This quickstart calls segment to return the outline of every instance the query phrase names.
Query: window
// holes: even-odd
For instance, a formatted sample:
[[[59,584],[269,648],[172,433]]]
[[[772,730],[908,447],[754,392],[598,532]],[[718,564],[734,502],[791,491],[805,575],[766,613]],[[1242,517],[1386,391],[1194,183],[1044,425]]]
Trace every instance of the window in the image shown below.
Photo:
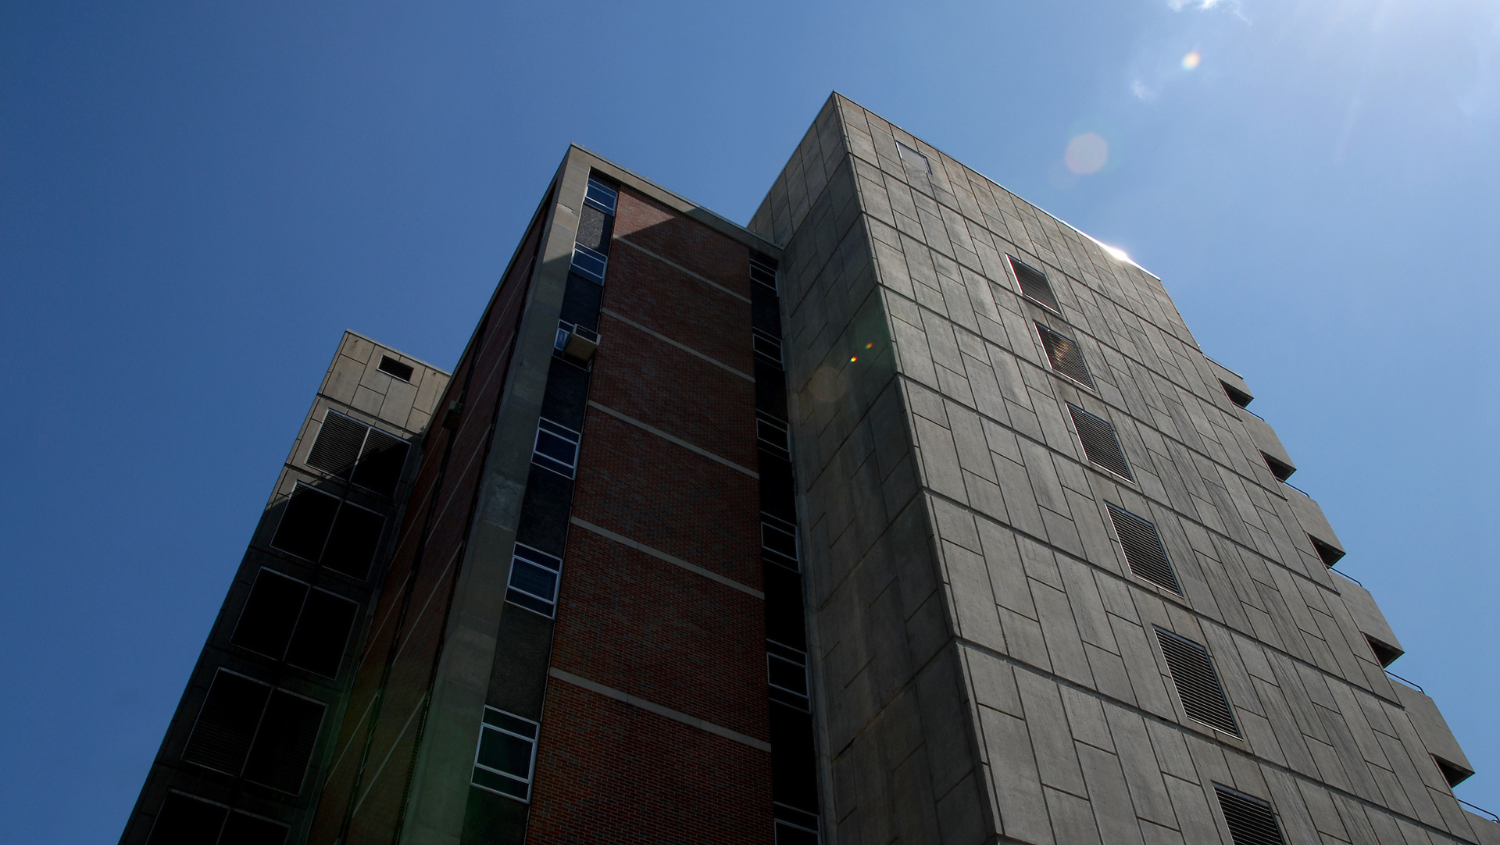
[[[768,639],[767,652],[768,679],[771,700],[785,704],[810,713],[810,694],[805,652]]]
[[[575,244],[574,253],[572,261],[572,270],[584,277],[603,285],[607,260],[606,256],[594,250],[580,244]]]
[[[753,352],[762,359],[779,367],[782,366],[782,344],[778,339],[758,329],[752,329]]]
[[[570,478],[574,477],[581,433],[575,431],[545,418],[540,418],[532,461],[540,466]]]
[[[231,811],[227,806],[171,790],[158,812],[148,839],[148,845],[250,845],[284,845],[289,828],[276,822],[238,810]]]
[[[588,181],[584,199],[585,203],[611,215],[616,211],[618,192],[616,188],[597,177],[591,176]]]
[[[1325,566],[1331,568],[1344,556],[1345,552],[1309,534],[1308,538]]]
[[[325,710],[323,704],[221,668],[216,673],[182,755],[183,760],[292,794],[299,794]]]
[[[762,540],[763,556],[768,560],[796,571],[800,571],[797,536],[795,524],[762,512]]]
[[[751,280],[773,290],[777,290],[777,264],[773,259],[751,252],[749,270]]]
[[[1226,394],[1235,405],[1241,408],[1246,408],[1253,400],[1252,396],[1220,379],[1220,383]]]
[[[1081,444],[1089,461],[1126,479],[1134,480],[1112,425],[1107,421],[1068,403],[1068,408]]]
[[[1038,323],[1037,329],[1053,370],[1089,388],[1094,388],[1080,348],[1076,342]]]
[[[1147,521],[1111,504],[1106,504],[1113,524],[1131,571],[1137,576],[1180,595],[1182,594],[1155,526]]]
[[[233,644],[276,660],[285,659],[289,664],[335,679],[357,612],[356,603],[263,567],[259,572],[231,638]]]
[[[1011,256],[1006,256],[1023,295],[1055,312],[1060,313],[1059,305],[1044,273],[1025,264]]]
[[[1218,679],[1206,648],[1192,641],[1156,627],[1156,634],[1184,709],[1190,718],[1235,736],[1240,735],[1233,718],[1232,711]]]
[[[1262,457],[1268,468],[1278,481],[1284,482],[1295,472],[1295,468],[1263,452]]]
[[[922,171],[930,173],[932,169],[928,158],[921,152],[897,140],[898,153],[901,160],[906,164]]]
[[[525,802],[529,802],[529,794],[535,758],[538,723],[486,705],[471,781],[474,786]]]
[[[307,457],[307,465],[385,496],[390,496],[394,493],[410,447],[404,440],[329,409],[325,414],[319,433]]]
[[[379,545],[384,519],[378,514],[303,484],[298,484],[291,495],[270,544],[274,548],[322,565],[359,580],[366,578]]]
[[[378,369],[398,379],[409,382],[414,372],[414,367],[387,356],[382,356]]]
[[[1284,845],[1284,840],[1279,829],[1274,813],[1269,803],[1221,785],[1213,784],[1223,817],[1231,833],[1233,845]]]
[[[562,560],[526,545],[517,543],[514,551],[507,592],[507,601],[550,618],[554,617]]]
[[[809,813],[779,802],[774,803],[775,845],[817,845],[820,841],[819,826],[819,816],[813,813]]]
[[[787,424],[766,413],[758,411],[756,419],[757,435],[760,444],[774,454],[785,459],[790,459],[789,444],[789,434]]]

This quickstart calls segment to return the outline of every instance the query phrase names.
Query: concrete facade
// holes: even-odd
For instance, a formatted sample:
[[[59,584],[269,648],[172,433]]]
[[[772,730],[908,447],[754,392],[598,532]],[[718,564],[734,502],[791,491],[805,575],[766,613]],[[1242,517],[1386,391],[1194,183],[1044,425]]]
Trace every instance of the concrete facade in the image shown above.
[[[726,842],[1246,844],[1256,818],[1289,843],[1492,843],[1500,827],[1462,809],[1450,788],[1473,769],[1431,699],[1385,673],[1403,649],[1369,593],[1331,568],[1345,550],[1315,500],[1283,481],[1296,467],[1241,376],[1204,356],[1158,279],[867,110],[833,94],[745,228],[577,146],[569,149],[451,377],[350,333],[329,372],[122,841],[314,843]],[[274,548],[279,513],[299,480],[336,487],[382,514],[389,529],[363,586],[338,583],[361,612],[333,680],[309,681],[290,662],[246,657],[235,628],[264,557],[312,584],[320,567]],[[300,793],[274,795],[253,778],[204,769],[213,756],[187,746],[222,667],[326,705]],[[378,503],[309,466],[329,407],[413,444],[395,495]],[[153,833],[171,790],[230,813],[207,839]],[[393,381],[378,363],[390,355],[413,374]]]

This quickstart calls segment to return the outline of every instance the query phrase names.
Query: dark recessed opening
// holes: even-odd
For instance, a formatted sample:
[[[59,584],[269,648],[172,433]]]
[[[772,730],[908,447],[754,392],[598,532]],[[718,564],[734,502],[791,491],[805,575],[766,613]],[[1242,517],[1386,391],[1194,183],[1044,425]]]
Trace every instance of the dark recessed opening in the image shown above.
[[[1403,654],[1403,652],[1376,640],[1366,635],[1365,638],[1373,653],[1382,667],[1387,667]]]
[[[1262,453],[1265,462],[1272,473],[1278,480],[1284,482],[1296,471],[1295,468],[1269,455]]]
[[[1346,554],[1341,550],[1316,538],[1309,535],[1310,540],[1314,546],[1320,558],[1326,566],[1331,568],[1339,560]]]
[[[382,356],[382,360],[378,367],[379,370],[402,380],[409,382],[414,372],[414,368],[388,356]]]
[[[1473,772],[1449,763],[1434,755],[1433,759],[1450,787],[1454,787],[1471,776]]]
[[[1225,382],[1221,381],[1221,385],[1227,395],[1236,406],[1243,408],[1247,407],[1253,400],[1253,396],[1238,389]]]

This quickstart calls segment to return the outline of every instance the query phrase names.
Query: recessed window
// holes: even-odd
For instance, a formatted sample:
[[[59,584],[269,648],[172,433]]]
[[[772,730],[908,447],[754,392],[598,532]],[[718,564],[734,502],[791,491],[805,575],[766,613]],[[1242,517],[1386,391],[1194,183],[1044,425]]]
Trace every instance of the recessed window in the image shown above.
[[[540,418],[534,447],[533,462],[540,466],[570,478],[574,478],[581,434],[573,430],[545,418]]]
[[[1218,784],[1213,785],[1225,822],[1231,833],[1233,845],[1285,845],[1270,803]]]
[[[1086,456],[1090,462],[1126,479],[1133,480],[1133,476],[1111,423],[1069,403],[1068,407],[1076,431]]]
[[[762,542],[763,556],[769,561],[796,571],[800,571],[799,551],[795,525],[791,523],[762,512]]]
[[[322,720],[323,704],[221,668],[217,671],[182,754],[183,760],[291,794],[299,794]]]
[[[618,193],[617,189],[596,176],[591,176],[588,181],[584,202],[612,216],[616,212]]]
[[[1473,775],[1472,771],[1450,763],[1434,755],[1430,755],[1446,782],[1451,788],[1456,786]]]
[[[1053,370],[1089,388],[1094,388],[1089,374],[1080,348],[1075,341],[1056,332],[1037,322],[1037,329]]]
[[[529,794],[535,759],[538,723],[486,705],[471,781],[474,786],[524,802],[529,802]]]
[[[774,802],[775,845],[820,845],[820,819],[818,815],[800,810],[780,802]]]
[[[1169,562],[1158,532],[1153,524],[1111,504],[1107,504],[1108,511],[1130,568],[1135,575],[1180,595],[1181,591]]]
[[[780,340],[758,329],[752,329],[753,352],[764,360],[777,366],[782,366],[782,345]]]
[[[1275,478],[1279,481],[1284,482],[1295,472],[1295,468],[1267,454],[1262,453],[1263,460]]]
[[[1378,663],[1384,668],[1390,665],[1404,653],[1397,649],[1365,635],[1365,639]]]
[[[1157,627],[1155,631],[1186,714],[1193,719],[1229,734],[1240,736],[1231,709],[1206,648],[1190,640]]]
[[[288,831],[287,826],[238,810],[231,811],[227,806],[175,791],[168,793],[156,815],[147,845],[179,845],[184,842],[199,845],[239,845],[244,842],[259,845],[284,845]]]
[[[380,515],[304,484],[298,484],[289,498],[270,544],[274,548],[316,563],[360,580],[367,577],[380,541],[384,520]]]
[[[1327,567],[1331,568],[1345,555],[1344,551],[1309,534],[1308,538],[1314,547],[1320,559]]]
[[[777,262],[767,257],[752,252],[750,258],[750,276],[753,281],[767,287],[773,291],[777,289]]]
[[[907,165],[928,173],[932,171],[929,159],[921,152],[897,140],[898,153],[902,161]]]
[[[1235,405],[1241,408],[1245,408],[1253,401],[1253,397],[1249,394],[1221,380],[1220,382],[1221,386],[1227,395]]]
[[[393,496],[409,451],[409,446],[404,440],[329,409],[326,414],[306,461],[307,465],[385,496]]]
[[[555,615],[562,559],[517,542],[514,552],[507,591],[507,601],[551,618]]]
[[[794,707],[810,713],[810,694],[805,652],[768,639],[767,644],[767,666],[771,700]]]
[[[382,360],[378,366],[379,370],[401,380],[409,382],[414,372],[413,367],[389,356],[382,356]]]
[[[572,270],[582,276],[600,284],[604,284],[607,257],[601,253],[580,244],[575,244],[572,262]]]
[[[1055,312],[1060,313],[1060,306],[1044,273],[1021,262],[1012,256],[1006,256],[1021,291],[1026,297]]]
[[[765,412],[758,411],[756,419],[757,437],[760,445],[779,457],[786,459],[790,459],[789,444],[789,431],[786,423]]]

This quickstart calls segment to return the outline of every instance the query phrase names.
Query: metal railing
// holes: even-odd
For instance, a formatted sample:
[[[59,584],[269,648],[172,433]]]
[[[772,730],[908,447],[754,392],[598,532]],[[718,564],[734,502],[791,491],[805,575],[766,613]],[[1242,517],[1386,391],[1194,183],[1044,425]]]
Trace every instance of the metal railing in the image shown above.
[[[1425,695],[1425,690],[1419,685],[1413,682],[1386,669],[1385,674],[1392,678],[1400,681],[1408,686],[1417,690]]]
[[[1489,817],[1490,820],[1496,823],[1500,823],[1500,817],[1493,813],[1470,803],[1456,796],[1455,799],[1461,804]]]
[[[1329,567],[1328,571],[1333,572],[1363,588],[1362,582],[1333,567]]]

